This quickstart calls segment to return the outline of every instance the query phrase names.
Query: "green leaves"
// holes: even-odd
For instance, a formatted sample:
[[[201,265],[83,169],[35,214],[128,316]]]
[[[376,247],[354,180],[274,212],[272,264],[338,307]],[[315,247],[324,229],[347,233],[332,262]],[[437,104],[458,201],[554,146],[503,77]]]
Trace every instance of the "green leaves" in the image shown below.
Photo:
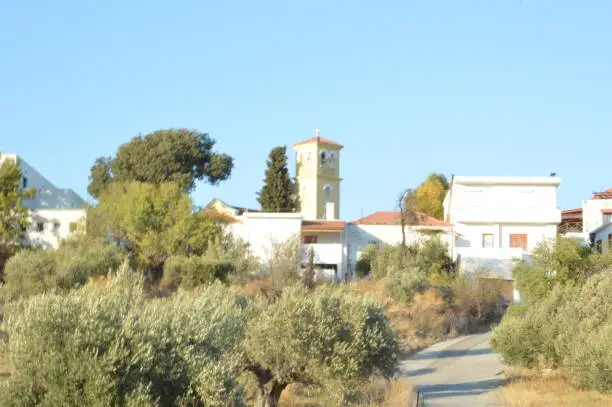
[[[279,146],[271,150],[267,163],[267,167],[264,180],[264,185],[258,195],[258,200],[263,212],[290,212],[295,210],[295,202],[292,197],[292,184],[287,166],[286,146]]]
[[[209,242],[213,239],[223,235],[222,227],[202,212],[194,212],[192,201],[179,185],[173,183],[151,184],[131,182],[129,183],[112,183],[100,196],[99,204],[90,210],[88,216],[91,233],[96,236],[105,237],[109,235],[126,246],[132,253],[138,266],[161,273],[161,268],[169,256],[179,254],[203,254]]]
[[[91,169],[88,191],[93,196],[98,198],[107,186],[114,182],[128,182],[133,181],[156,184],[167,183],[175,183],[182,192],[191,192],[195,186],[195,181],[204,179],[213,185],[228,179],[233,168],[233,160],[228,154],[221,154],[213,151],[215,141],[208,134],[188,129],[169,129],[156,131],[147,135],[135,137],[131,141],[120,146],[114,158],[98,158]]]
[[[312,292],[298,284],[284,291],[280,299],[264,308],[252,321],[248,329],[244,346],[247,362],[270,372],[275,381],[286,384],[297,382],[316,385],[338,393],[353,391],[376,372],[388,377],[394,373],[398,352],[398,344],[380,305],[368,299],[350,292],[346,287],[320,286]]]
[[[22,175],[21,171],[17,165],[9,160],[5,160],[0,167],[0,271],[2,268],[5,260],[23,243],[24,233],[28,225],[28,210],[22,206],[24,198],[32,198],[35,193],[31,190],[23,190],[20,188],[22,180]]]

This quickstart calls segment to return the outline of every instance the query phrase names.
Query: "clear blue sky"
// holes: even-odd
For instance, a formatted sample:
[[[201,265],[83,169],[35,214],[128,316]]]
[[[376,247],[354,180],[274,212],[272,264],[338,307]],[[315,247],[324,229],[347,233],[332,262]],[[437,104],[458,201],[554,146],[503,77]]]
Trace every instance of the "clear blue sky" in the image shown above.
[[[393,210],[396,194],[405,187],[415,186],[431,171],[460,175],[547,175],[554,170],[564,179],[558,194],[562,208],[578,207],[594,191],[612,187],[610,156],[612,146],[612,2],[535,0],[361,1],[106,1],[3,2],[0,8],[0,151],[17,153],[60,187],[69,187],[86,197],[89,169],[97,156],[112,155],[120,144],[139,134],[170,127],[187,127],[210,133],[218,142],[217,148],[235,157],[236,166],[231,179],[217,188],[200,183],[192,198],[201,205],[215,196],[235,205],[256,206],[255,193],[261,186],[268,151],[274,146],[293,143],[313,136],[318,125],[322,136],[346,145],[341,158],[341,216],[348,221],[377,210]]]

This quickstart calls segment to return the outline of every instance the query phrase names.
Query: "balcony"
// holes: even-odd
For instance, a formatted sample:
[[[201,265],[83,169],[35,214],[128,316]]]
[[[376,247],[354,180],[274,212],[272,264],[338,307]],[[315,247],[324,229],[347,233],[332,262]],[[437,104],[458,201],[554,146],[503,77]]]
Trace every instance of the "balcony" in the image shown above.
[[[303,262],[308,262],[308,254],[311,248],[314,250],[314,264],[342,264],[343,245],[338,243],[330,243],[328,244],[301,244],[302,249],[301,253]]]
[[[455,208],[451,214],[452,221],[461,223],[466,222],[503,223],[554,223],[556,224],[561,222],[561,210],[557,209],[524,209],[520,208],[514,209],[494,208],[496,209],[480,206],[471,206],[469,207],[461,207]]]

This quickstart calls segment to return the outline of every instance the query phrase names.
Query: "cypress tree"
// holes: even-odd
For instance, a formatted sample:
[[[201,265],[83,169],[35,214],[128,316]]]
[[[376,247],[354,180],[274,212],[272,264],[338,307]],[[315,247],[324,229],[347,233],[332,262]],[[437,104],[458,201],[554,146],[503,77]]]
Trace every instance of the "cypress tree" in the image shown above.
[[[291,212],[295,210],[295,203],[292,197],[292,182],[290,178],[287,165],[286,146],[279,146],[272,149],[267,160],[267,168],[265,172],[264,184],[262,188],[258,193],[257,199],[261,206],[262,212]]]

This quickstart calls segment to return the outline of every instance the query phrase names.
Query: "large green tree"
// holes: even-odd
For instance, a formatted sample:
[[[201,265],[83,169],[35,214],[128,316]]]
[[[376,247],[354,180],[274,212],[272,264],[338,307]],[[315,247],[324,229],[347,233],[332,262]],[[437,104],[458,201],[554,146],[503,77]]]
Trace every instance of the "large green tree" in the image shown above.
[[[219,238],[223,233],[223,229],[217,220],[213,219],[204,211],[197,211],[190,198],[179,185],[172,183],[153,184],[136,182],[127,183],[111,183],[100,196],[98,205],[90,210],[88,217],[89,232],[94,236],[111,237],[131,253],[136,266],[149,272],[151,277],[155,280],[161,277],[164,263],[170,256],[179,254],[200,255],[204,253],[210,241]]]
[[[414,189],[412,196],[410,197],[411,201],[406,205],[411,210],[415,212],[420,212],[439,219],[442,219],[444,214],[443,203],[444,199],[449,188],[449,182],[443,174],[435,173],[431,173],[418,187]]]
[[[267,163],[267,168],[265,172],[264,185],[258,195],[258,200],[263,212],[289,212],[295,210],[295,202],[292,196],[292,183],[287,165],[286,146],[278,146],[271,150]]]
[[[22,173],[17,164],[6,159],[0,166],[0,276],[5,262],[23,242],[24,234],[28,224],[28,210],[22,205],[24,198],[32,198],[35,192],[31,189],[25,190],[21,189]]]
[[[147,135],[135,137],[131,141],[120,146],[115,157],[101,157],[97,159],[91,169],[88,192],[97,199],[108,184],[116,181],[123,182],[135,181],[158,184],[165,182],[171,182],[177,184],[182,191],[189,192],[194,188],[197,180],[204,180],[214,185],[229,178],[233,167],[233,160],[230,156],[212,151],[216,142],[208,134],[188,129],[170,129],[156,131]]]

